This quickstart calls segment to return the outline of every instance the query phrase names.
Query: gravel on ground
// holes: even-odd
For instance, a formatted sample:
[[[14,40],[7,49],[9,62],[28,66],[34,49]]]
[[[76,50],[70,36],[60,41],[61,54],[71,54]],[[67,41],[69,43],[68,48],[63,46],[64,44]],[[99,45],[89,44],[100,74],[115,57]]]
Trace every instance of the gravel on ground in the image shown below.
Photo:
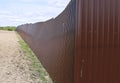
[[[1,29],[0,34],[0,83],[36,83],[38,82],[34,82],[31,78],[31,75],[29,67],[30,61],[25,57],[23,52],[18,42],[18,39],[16,33],[13,31],[2,31]]]

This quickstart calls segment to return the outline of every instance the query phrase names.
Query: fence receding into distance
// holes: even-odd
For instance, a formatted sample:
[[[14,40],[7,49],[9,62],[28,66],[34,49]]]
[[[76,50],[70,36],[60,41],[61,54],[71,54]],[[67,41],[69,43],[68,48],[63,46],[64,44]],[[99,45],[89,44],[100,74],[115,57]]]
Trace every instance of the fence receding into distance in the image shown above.
[[[63,12],[57,17],[53,19],[51,19],[45,22],[40,22],[33,24],[26,24],[18,26],[17,30],[18,32],[28,44],[41,62],[48,72],[52,78],[54,83],[120,83],[120,0],[71,0],[71,1]]]
[[[73,83],[74,73],[73,74],[74,70],[73,60],[74,56],[74,50],[75,32],[75,12],[76,14],[75,5],[76,7],[75,2],[74,0],[72,1],[71,1],[64,11],[57,17],[55,19],[51,19],[45,22],[40,22],[33,24],[27,24],[19,26],[18,26],[17,30],[18,32],[22,37],[28,44],[36,55],[48,72],[53,80],[54,83]]]

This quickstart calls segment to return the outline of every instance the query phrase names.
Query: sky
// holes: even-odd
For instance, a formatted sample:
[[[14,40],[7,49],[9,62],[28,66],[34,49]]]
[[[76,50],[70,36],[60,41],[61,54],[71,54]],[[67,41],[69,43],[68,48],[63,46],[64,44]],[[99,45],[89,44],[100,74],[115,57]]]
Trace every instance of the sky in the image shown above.
[[[0,0],[0,26],[16,26],[27,23],[33,23],[38,22],[45,21],[49,19],[54,18],[60,14],[65,8],[70,1],[71,0]]]

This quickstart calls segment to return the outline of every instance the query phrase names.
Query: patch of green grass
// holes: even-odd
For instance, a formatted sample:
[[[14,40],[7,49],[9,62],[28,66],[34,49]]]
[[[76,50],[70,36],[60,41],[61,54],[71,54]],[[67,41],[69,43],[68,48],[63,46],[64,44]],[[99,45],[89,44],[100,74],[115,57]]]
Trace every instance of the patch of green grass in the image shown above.
[[[41,64],[40,62],[32,51],[29,47],[19,35],[20,34],[17,34],[19,41],[18,41],[21,46],[21,47],[23,50],[25,55],[27,56],[31,63],[30,68],[30,69],[33,73],[32,72],[31,78],[35,81],[37,76],[39,78],[43,81],[41,82],[37,82],[39,83],[53,83],[48,74]],[[50,78],[45,78],[48,76]],[[35,82],[35,83],[36,83],[36,82]]]
[[[16,27],[12,26],[7,26],[5,27],[0,27],[0,30],[4,30],[11,31],[15,31],[16,29]]]

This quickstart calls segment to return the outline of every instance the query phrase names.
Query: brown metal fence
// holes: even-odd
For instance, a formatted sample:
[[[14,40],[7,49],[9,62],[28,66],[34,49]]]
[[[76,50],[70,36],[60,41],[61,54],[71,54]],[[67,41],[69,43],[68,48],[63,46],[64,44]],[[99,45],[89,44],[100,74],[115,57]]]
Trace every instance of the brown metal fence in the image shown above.
[[[77,26],[76,33],[76,37],[75,56],[75,82],[73,83],[120,83],[120,0],[77,0],[77,15],[76,28]]]
[[[52,78],[54,82],[55,83],[120,83],[120,29],[120,0],[71,0],[70,4],[67,7],[59,16],[54,19],[49,20],[49,21],[32,24],[28,24],[22,25],[17,28],[17,30],[22,37],[27,42],[38,57]]]
[[[59,16],[54,19],[51,19],[45,22],[40,22],[33,24],[27,24],[18,26],[17,30],[18,32],[29,45],[32,49],[33,51],[41,62],[48,72],[52,78],[54,83],[73,83],[74,77],[74,67],[73,62],[74,54],[74,50],[75,32],[75,12],[76,14],[75,5],[76,7],[75,2],[76,1],[72,0],[66,8]]]

